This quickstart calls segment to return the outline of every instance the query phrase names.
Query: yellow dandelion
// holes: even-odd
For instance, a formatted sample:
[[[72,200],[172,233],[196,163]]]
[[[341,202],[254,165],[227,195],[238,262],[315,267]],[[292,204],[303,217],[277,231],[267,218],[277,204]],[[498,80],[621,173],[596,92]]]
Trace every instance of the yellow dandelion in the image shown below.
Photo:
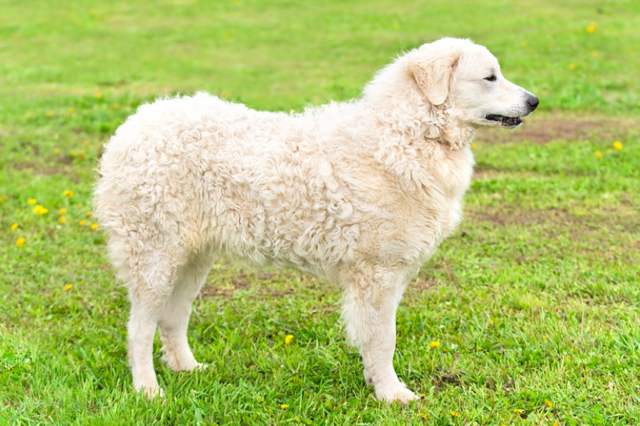
[[[425,394],[421,394],[420,397],[421,399],[425,399],[426,395]]]
[[[70,190],[66,190],[63,192],[63,196],[71,197],[75,194]]]
[[[41,205],[36,205],[33,210],[34,214],[43,215],[47,213],[48,213],[48,209],[45,208]]]
[[[83,146],[87,147],[88,145],[89,147],[89,141],[84,141],[83,144]]]
[[[606,153],[608,153],[612,152],[612,149],[608,148],[606,149]]]
[[[118,103],[114,103],[113,106],[114,109],[118,109],[120,108],[120,104]]]
[[[591,22],[588,26],[586,30],[589,33],[595,33],[597,28],[597,26],[596,22]]]
[[[96,92],[94,96],[99,99],[101,99],[103,96],[104,95],[100,92]]]
[[[47,111],[45,115],[47,116],[45,117],[51,118],[53,116],[53,112],[51,111]]]
[[[619,141],[616,141],[613,143],[613,147],[617,150],[621,150],[623,148],[623,144]]]
[[[599,54],[599,52],[597,51],[592,51],[591,54],[592,57],[596,58]]]
[[[65,224],[66,222],[66,221],[65,217],[61,216],[59,219],[59,221],[61,224]]]
[[[427,415],[422,412],[420,413],[420,417],[424,419],[425,420],[429,419],[428,418]]]
[[[55,148],[53,151],[53,153],[57,155],[60,154],[60,150],[59,148]]]
[[[477,148],[477,144],[476,143],[472,143],[471,146],[472,149],[476,149]]]
[[[92,212],[88,211],[90,212],[86,212],[86,216],[88,217],[92,217]]]
[[[292,335],[288,335],[286,336],[284,341],[286,345],[290,344],[293,339],[294,336]]]
[[[11,225],[11,231],[15,231],[17,229],[19,225],[18,223],[15,223]]]
[[[436,348],[440,346],[440,342],[438,341],[433,341],[428,345],[432,348]]]
[[[559,423],[558,422],[554,422],[553,425],[554,426],[559,426]]]
[[[460,417],[460,414],[456,411],[450,411],[450,415],[453,417]]]
[[[72,288],[72,284],[68,284],[64,286],[64,291],[68,291]]]
[[[513,411],[514,413],[519,415],[523,413],[523,410],[519,409],[514,409]]]
[[[89,227],[93,230],[97,230],[98,229],[98,225],[94,223],[95,224],[93,224]]]
[[[22,247],[25,243],[26,242],[24,238],[18,238],[16,241],[16,246],[18,247]]]
[[[553,407],[552,402],[550,400],[546,399],[545,400],[545,404],[550,408],[548,409],[552,409]]]
[[[229,97],[229,93],[226,91],[222,91],[221,95],[223,98],[227,98]]]
[[[67,213],[67,210],[63,208],[61,209],[60,209],[58,213],[61,215],[63,215]]]
[[[69,110],[67,110],[65,115],[68,116],[72,115],[74,113],[75,109],[76,108],[71,107],[69,108],[67,109]]]
[[[288,408],[288,405],[286,404],[282,404],[281,407],[284,411],[285,410]]]
[[[572,63],[569,65],[570,69],[574,70],[572,69],[576,69],[576,65],[575,63]]]
[[[78,209],[82,208],[82,203],[78,203],[76,206],[77,210]]]
[[[27,202],[28,204],[33,205],[37,203],[37,200],[35,199],[29,199]]]
[[[86,224],[86,222],[84,221],[80,221],[79,224],[81,226],[85,226]]]
[[[78,152],[76,151],[72,151],[71,154],[73,157],[77,156],[78,154]]]
[[[600,158],[602,157],[602,153],[600,151],[596,151],[595,153],[596,157]]]
[[[548,335],[546,334],[543,335],[544,339],[548,339]]]
[[[80,151],[79,155],[81,159],[85,159],[86,155],[85,151],[83,150],[84,151]]]

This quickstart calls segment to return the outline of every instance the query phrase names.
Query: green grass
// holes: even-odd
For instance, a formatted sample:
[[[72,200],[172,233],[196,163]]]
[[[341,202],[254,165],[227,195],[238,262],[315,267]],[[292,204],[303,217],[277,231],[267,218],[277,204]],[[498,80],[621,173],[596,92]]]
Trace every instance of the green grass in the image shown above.
[[[639,124],[640,6],[636,1],[499,2],[459,1],[432,5],[385,0],[379,2],[189,1],[84,2],[0,1],[0,424],[270,424],[583,425],[636,425],[640,416],[640,271],[640,128]],[[379,403],[364,382],[357,350],[347,347],[339,323],[339,289],[312,277],[289,271],[250,272],[226,261],[215,265],[192,318],[189,336],[197,358],[210,366],[203,372],[175,375],[155,359],[159,378],[168,398],[149,402],[133,392],[126,359],[125,330],[128,307],[125,291],[114,280],[100,232],[89,229],[94,220],[86,216],[102,144],[137,105],[158,95],[207,90],[261,109],[282,110],[357,96],[365,82],[397,53],[444,35],[468,37],[487,46],[500,58],[506,77],[541,96],[541,110],[505,143],[477,142],[477,175],[466,199],[465,221],[423,269],[409,289],[398,314],[397,372],[410,388],[425,395],[424,400],[404,407]],[[548,144],[526,136],[525,130],[559,118],[576,121],[587,117],[598,125],[587,137],[556,137]],[[33,214],[32,198],[50,211],[42,216]],[[623,142],[623,150],[612,149],[615,139]],[[294,334],[292,344],[284,345],[285,335]],[[595,33],[586,32],[591,21],[597,24]],[[58,222],[63,207],[66,224]]]

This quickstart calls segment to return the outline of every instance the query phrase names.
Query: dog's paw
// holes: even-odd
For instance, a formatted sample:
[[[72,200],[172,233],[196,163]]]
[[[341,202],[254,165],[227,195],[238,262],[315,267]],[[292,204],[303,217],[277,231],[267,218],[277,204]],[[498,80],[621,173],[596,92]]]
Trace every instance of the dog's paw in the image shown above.
[[[195,370],[199,371],[203,371],[209,368],[208,367],[208,366],[209,365],[197,362],[195,364],[194,372]]]
[[[417,395],[408,389],[401,382],[397,385],[392,387],[380,389],[376,388],[376,396],[378,400],[383,401],[390,403],[397,401],[403,404],[407,404],[411,401],[419,399]]]
[[[206,365],[195,361],[194,357],[185,357],[182,359],[180,359],[175,356],[165,353],[161,358],[162,363],[163,362],[170,368],[175,372],[188,372],[196,370],[204,370],[206,367]]]
[[[162,388],[156,387],[144,387],[141,389],[144,393],[144,395],[148,400],[152,400],[156,398],[160,399],[164,399],[164,392]]]

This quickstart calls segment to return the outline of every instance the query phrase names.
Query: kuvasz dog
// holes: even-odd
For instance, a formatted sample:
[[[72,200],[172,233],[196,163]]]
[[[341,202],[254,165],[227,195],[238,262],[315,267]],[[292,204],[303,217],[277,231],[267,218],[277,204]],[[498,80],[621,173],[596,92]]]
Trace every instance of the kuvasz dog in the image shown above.
[[[445,38],[411,50],[377,73],[358,99],[311,108],[300,114],[261,112],[204,93],[161,100],[140,107],[117,131],[106,146],[99,168],[100,175],[95,194],[95,212],[107,235],[111,261],[130,293],[131,309],[128,330],[128,350],[134,387],[150,396],[161,394],[153,367],[152,347],[155,330],[159,328],[166,363],[175,371],[199,369],[186,338],[192,305],[216,256],[224,254],[261,266],[269,265],[306,271],[338,285],[343,294],[342,315],[349,340],[360,349],[365,379],[380,400],[407,402],[417,397],[398,379],[393,364],[396,312],[405,287],[446,236],[450,235],[461,219],[461,200],[471,181],[474,161],[470,146],[476,128],[483,126],[515,128],[540,102],[533,94],[506,80],[495,57],[487,49],[468,40]]]

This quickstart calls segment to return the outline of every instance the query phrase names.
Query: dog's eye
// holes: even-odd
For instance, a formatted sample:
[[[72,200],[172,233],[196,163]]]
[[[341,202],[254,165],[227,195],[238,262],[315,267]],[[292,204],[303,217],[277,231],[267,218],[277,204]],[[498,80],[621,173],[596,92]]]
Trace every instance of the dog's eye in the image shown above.
[[[496,81],[496,76],[494,75],[489,76],[491,77],[484,78],[484,80],[491,81],[491,82]]]

